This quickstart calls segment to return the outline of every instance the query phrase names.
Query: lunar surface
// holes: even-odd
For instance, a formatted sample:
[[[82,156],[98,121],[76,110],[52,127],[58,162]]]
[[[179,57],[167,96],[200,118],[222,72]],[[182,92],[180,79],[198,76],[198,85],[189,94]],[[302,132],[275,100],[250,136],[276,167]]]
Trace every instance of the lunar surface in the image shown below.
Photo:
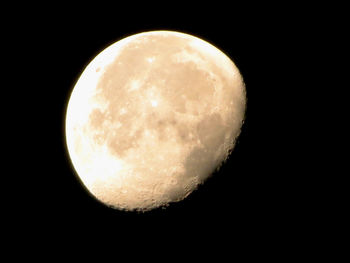
[[[246,97],[244,82],[235,64],[223,53],[211,44],[191,35],[169,31],[153,31],[130,36],[111,45],[96,56],[86,68],[78,80],[71,94],[66,113],[66,140],[68,152],[77,174],[86,188],[93,196],[106,205],[117,209],[145,211],[182,200],[186,197],[210,176],[228,157],[240,132],[245,113]]]

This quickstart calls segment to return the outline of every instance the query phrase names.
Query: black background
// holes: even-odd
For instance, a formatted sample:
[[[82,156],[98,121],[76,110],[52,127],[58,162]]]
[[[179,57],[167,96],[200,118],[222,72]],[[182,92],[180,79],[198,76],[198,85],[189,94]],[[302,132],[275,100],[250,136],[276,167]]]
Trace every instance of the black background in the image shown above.
[[[294,120],[292,116],[297,110],[298,104],[290,107],[296,72],[291,70],[292,65],[299,64],[297,52],[301,39],[298,22],[301,15],[297,16],[286,7],[281,7],[277,13],[268,7],[252,6],[247,8],[225,5],[204,8],[175,4],[146,7],[135,3],[134,7],[110,6],[86,6],[77,8],[72,6],[51,6],[26,14],[12,33],[19,39],[16,43],[23,54],[23,65],[30,70],[23,70],[24,85],[21,99],[26,107],[22,130],[26,130],[24,155],[28,157],[23,164],[26,174],[21,185],[25,190],[20,195],[19,206],[14,210],[21,215],[16,217],[17,226],[26,231],[30,230],[31,236],[42,233],[48,240],[62,235],[67,242],[83,236],[86,241],[93,240],[92,235],[96,235],[103,239],[107,237],[117,244],[139,242],[145,244],[157,241],[164,242],[181,240],[177,249],[189,250],[202,244],[201,250],[205,250],[216,244],[224,249],[230,249],[237,244],[244,246],[256,242],[262,244],[272,239],[275,247],[279,240],[297,234],[301,226],[307,225],[306,214],[311,209],[305,198],[303,179],[295,168],[302,160],[293,154],[291,130],[293,125],[289,126]],[[89,195],[79,181],[70,162],[65,145],[64,128],[65,112],[70,93],[85,66],[102,50],[114,42],[132,34],[152,30],[173,30],[192,34],[213,44],[229,56],[240,70],[246,85],[248,102],[245,122],[237,144],[230,158],[217,173],[182,202],[144,213],[118,211],[105,206]]]

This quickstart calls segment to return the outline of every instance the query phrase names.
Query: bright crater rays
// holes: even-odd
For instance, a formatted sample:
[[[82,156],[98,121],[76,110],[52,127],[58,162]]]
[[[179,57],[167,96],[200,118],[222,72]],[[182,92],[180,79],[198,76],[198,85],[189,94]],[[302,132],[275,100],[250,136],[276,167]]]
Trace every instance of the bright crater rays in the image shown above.
[[[246,102],[244,83],[238,69],[228,57],[214,46],[196,37],[186,34],[168,31],[155,31],[133,35],[115,43],[104,50],[91,61],[78,80],[72,92],[68,105],[66,117],[66,143],[72,163],[79,177],[90,193],[106,205],[119,209],[145,211],[182,200],[208,178],[213,172],[228,156],[240,131],[244,117]]]

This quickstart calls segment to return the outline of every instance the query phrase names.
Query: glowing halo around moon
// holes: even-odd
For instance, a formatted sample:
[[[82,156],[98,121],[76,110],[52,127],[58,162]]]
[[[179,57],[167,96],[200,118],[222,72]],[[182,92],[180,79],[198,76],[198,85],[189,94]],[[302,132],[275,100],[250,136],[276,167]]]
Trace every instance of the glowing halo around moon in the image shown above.
[[[66,140],[68,152],[75,170],[88,191],[101,202],[116,209],[145,211],[182,200],[208,178],[228,157],[240,132],[244,118],[246,103],[246,94],[243,80],[235,64],[222,52],[212,45],[196,37],[182,33],[170,31],[153,31],[137,34],[123,39],[108,47],[95,57],[85,69],[78,80],[70,96],[66,114]]]

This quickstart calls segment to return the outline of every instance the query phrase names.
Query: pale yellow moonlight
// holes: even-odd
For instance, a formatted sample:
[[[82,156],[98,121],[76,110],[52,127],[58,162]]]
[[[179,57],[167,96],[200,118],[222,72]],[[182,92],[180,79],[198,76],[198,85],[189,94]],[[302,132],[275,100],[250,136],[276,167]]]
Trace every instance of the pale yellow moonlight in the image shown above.
[[[66,138],[67,148],[73,165],[82,182],[90,193],[107,206],[123,210],[149,210],[182,200],[208,178],[227,158],[234,145],[241,128],[244,118],[246,102],[246,94],[243,80],[236,66],[225,54],[208,42],[187,34],[169,31],[152,31],[129,36],[109,46],[94,58],[81,75],[71,93],[66,114]]]

